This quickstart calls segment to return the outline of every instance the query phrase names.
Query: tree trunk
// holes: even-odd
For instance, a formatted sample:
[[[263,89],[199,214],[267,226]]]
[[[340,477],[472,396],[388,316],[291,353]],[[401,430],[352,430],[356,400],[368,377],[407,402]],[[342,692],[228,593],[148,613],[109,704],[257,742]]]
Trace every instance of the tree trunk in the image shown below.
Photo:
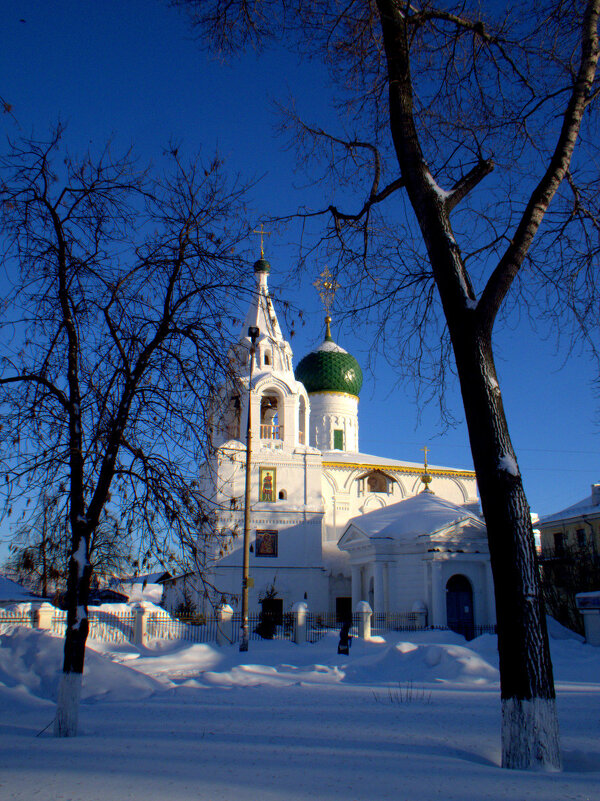
[[[76,736],[78,727],[78,715],[82,684],[86,641],[89,629],[87,605],[91,578],[91,567],[88,560],[88,537],[80,535],[79,541],[74,543],[73,553],[70,560],[67,588],[67,627],[65,639],[63,670],[58,692],[56,716],[54,722],[54,735],[60,737]]]
[[[541,767],[560,770],[560,753],[553,677],[542,592],[529,508],[511,442],[494,365],[491,343],[464,326],[451,332],[480,495],[487,528],[495,590],[497,616],[502,710],[502,766],[509,768]]]

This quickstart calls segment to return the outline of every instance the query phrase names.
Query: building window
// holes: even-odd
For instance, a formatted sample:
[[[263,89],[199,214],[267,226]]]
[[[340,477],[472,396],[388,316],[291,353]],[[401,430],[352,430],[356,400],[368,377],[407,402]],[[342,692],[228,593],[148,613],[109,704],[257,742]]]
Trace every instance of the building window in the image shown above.
[[[271,355],[269,351],[265,351],[264,356],[264,362],[265,366],[270,366],[271,364]]]
[[[276,497],[276,469],[268,467],[261,467],[259,473],[259,502],[274,502]]]
[[[344,431],[340,429],[335,429],[333,433],[333,445],[334,449],[339,450],[344,450]]]
[[[581,528],[576,530],[577,546],[580,548],[586,548],[586,534],[584,529]]]
[[[560,556],[564,555],[564,534],[561,532],[555,532],[554,535],[554,550],[556,556]]]
[[[256,557],[278,557],[278,531],[274,530],[257,530],[256,535]]]
[[[280,500],[285,500],[287,499],[287,495],[286,490],[282,489],[281,489],[278,494],[279,501]]]

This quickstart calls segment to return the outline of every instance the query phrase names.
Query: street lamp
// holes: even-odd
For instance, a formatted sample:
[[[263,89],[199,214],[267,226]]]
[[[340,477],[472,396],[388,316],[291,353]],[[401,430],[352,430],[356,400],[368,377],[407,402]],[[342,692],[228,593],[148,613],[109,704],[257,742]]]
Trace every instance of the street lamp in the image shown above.
[[[250,506],[251,484],[251,452],[252,430],[251,412],[252,390],[252,379],[257,340],[260,332],[258,327],[248,327],[248,336],[251,340],[249,381],[248,390],[248,407],[246,441],[246,462],[245,485],[244,514],[243,555],[242,598],[240,643],[239,648],[240,652],[248,651],[249,635],[248,610],[249,566],[250,532]]]

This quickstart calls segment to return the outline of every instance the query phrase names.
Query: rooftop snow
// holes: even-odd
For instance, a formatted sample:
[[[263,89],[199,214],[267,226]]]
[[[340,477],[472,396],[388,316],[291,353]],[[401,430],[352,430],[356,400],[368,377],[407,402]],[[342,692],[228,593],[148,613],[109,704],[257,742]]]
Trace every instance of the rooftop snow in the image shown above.
[[[481,520],[467,509],[441,498],[430,492],[422,492],[417,495],[404,500],[350,519],[340,541],[351,526],[362,532],[368,537],[387,537],[398,540],[433,533],[460,521],[469,520],[483,525]]]

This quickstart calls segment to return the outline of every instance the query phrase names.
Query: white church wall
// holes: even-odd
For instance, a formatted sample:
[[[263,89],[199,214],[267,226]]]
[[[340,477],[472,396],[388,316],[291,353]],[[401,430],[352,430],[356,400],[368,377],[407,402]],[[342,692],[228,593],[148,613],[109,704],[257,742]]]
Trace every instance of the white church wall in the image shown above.
[[[275,597],[282,600],[284,612],[291,611],[293,604],[299,601],[306,602],[310,611],[323,612],[329,608],[329,580],[325,571],[320,567],[306,567],[302,568],[279,566],[272,564],[268,566],[258,565],[251,560],[250,575],[254,582],[254,586],[249,588],[248,595],[249,612],[258,613],[261,609],[261,599],[269,592],[275,590]],[[217,603],[223,593],[238,612],[241,595],[241,567],[229,564],[219,564],[218,569],[211,574],[210,579],[214,587],[211,600],[213,604]],[[203,613],[208,614],[213,606],[205,599]]]
[[[422,563],[422,553],[404,553],[397,555],[393,572],[394,581],[390,593],[390,611],[411,613],[414,602],[418,600],[425,601],[425,592]]]

